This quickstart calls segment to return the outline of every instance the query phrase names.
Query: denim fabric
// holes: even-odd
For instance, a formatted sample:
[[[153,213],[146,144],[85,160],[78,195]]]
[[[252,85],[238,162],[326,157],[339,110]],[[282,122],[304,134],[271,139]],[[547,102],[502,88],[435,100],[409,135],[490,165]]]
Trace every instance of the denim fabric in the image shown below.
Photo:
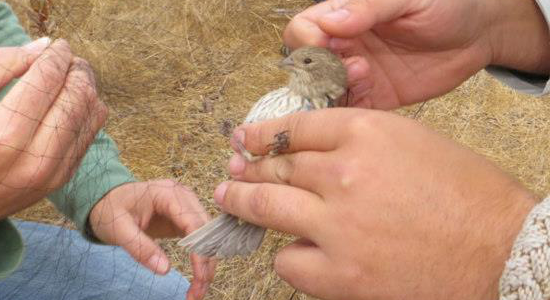
[[[26,245],[24,258],[21,267],[7,278],[0,281],[0,300],[73,300],[96,299],[108,300],[113,299],[120,300],[127,299],[138,300],[185,299],[185,294],[189,286],[188,281],[175,271],[171,271],[167,276],[157,276],[137,263],[122,249],[118,247],[97,245],[88,242],[76,231],[38,223],[14,220],[15,225],[21,233]]]

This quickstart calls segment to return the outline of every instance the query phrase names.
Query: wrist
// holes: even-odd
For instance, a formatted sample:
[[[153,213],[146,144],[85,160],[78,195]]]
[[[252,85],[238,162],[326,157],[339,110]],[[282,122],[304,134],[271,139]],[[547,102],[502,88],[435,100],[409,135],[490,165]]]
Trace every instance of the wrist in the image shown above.
[[[493,224],[492,229],[485,232],[487,242],[480,250],[485,253],[479,257],[483,258],[479,265],[486,270],[480,270],[480,274],[484,274],[485,278],[479,278],[479,280],[484,280],[489,284],[485,290],[483,299],[499,299],[499,281],[505,268],[506,262],[510,257],[515,242],[527,217],[537,202],[537,198],[530,192],[525,189],[516,187],[509,189],[507,194],[503,195],[502,201],[494,207],[496,212],[493,217],[486,220],[486,224]]]
[[[545,20],[541,10],[535,0],[487,0],[487,10],[489,11],[488,38],[492,53],[491,65],[496,65],[529,73],[544,74],[550,74],[550,36],[547,22]]]

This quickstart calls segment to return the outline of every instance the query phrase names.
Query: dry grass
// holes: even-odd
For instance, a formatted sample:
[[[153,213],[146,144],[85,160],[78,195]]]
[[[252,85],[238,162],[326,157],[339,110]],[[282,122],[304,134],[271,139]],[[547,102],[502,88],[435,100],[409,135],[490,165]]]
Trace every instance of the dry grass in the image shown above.
[[[214,186],[227,177],[225,166],[230,153],[227,135],[245,114],[253,102],[266,91],[283,83],[285,77],[273,65],[279,59],[280,35],[287,19],[272,13],[272,8],[302,8],[310,4],[309,0],[273,0],[265,1],[243,0],[146,0],[124,1],[84,0],[57,0],[52,17],[55,23],[53,36],[68,39],[76,53],[90,61],[96,71],[102,98],[110,107],[110,116],[107,129],[122,150],[122,159],[140,179],[175,177],[181,182],[194,188],[211,212],[216,213],[211,198]],[[484,73],[480,73],[453,92],[424,106],[418,117],[425,124],[483,154],[514,175],[541,196],[550,190],[548,177],[549,161],[550,107],[544,100],[522,95],[503,87]],[[208,299],[288,299],[294,290],[276,277],[271,267],[273,255],[278,247],[288,242],[290,238],[271,233],[259,252],[246,260],[237,259],[221,263]],[[19,215],[28,219],[62,223],[63,219],[49,204],[43,202]],[[189,270],[182,251],[171,241],[163,242],[175,265],[188,275]],[[26,5],[18,1],[9,1],[22,17],[23,24],[36,36],[36,31],[27,17]],[[417,106],[400,110],[401,114],[412,116]],[[298,293],[293,299],[312,299]]]

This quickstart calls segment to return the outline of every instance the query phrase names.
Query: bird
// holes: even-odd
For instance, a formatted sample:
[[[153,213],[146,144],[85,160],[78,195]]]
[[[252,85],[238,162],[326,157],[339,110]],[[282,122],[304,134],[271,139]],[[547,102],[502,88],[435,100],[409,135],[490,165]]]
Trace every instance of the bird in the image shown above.
[[[251,123],[280,117],[292,113],[339,106],[339,99],[347,92],[347,72],[339,57],[323,47],[304,46],[293,51],[279,63],[279,67],[289,72],[289,79],[287,85],[266,94],[255,103],[245,118],[244,123]],[[223,259],[238,256],[247,256],[259,248],[265,234],[266,229],[242,220],[235,216],[223,213],[178,242],[180,247],[187,247],[189,251],[207,257],[214,257]],[[274,142],[268,146],[270,150],[268,156],[274,156],[279,154],[290,146],[289,131],[282,131],[274,136]],[[256,156],[249,152],[241,143],[237,142],[238,151],[248,161],[253,163],[265,156]]]

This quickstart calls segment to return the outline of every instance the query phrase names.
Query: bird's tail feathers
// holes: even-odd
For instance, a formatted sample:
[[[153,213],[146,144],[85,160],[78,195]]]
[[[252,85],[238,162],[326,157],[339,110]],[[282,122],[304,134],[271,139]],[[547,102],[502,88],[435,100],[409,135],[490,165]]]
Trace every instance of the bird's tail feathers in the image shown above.
[[[215,256],[219,258],[228,258],[240,255],[247,255],[259,248],[262,240],[265,233],[265,229],[246,222],[240,222],[237,217],[227,214],[222,214],[178,242],[178,246],[188,247],[190,251],[201,255],[210,257]]]

